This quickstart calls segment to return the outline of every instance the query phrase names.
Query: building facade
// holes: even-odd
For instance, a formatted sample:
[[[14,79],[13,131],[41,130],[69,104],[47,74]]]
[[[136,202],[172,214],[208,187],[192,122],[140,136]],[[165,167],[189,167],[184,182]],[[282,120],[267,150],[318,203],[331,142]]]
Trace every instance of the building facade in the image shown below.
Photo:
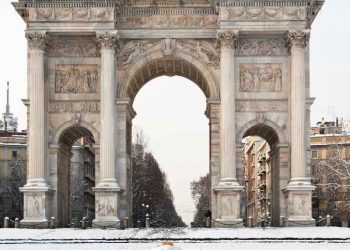
[[[28,106],[29,117],[28,182],[22,189],[24,196],[24,224],[45,224],[52,215],[64,223],[70,221],[68,210],[69,198],[67,192],[69,149],[79,137],[94,137],[96,176],[95,196],[96,226],[116,225],[119,220],[132,215],[131,182],[131,165],[130,161],[132,120],[135,114],[132,107],[133,101],[139,90],[151,79],[164,75],[178,75],[193,80],[207,97],[210,140],[211,210],[216,227],[228,224],[242,225],[241,192],[242,151],[238,148],[242,138],[252,135],[260,136],[268,141],[272,152],[271,165],[279,170],[272,193],[275,210],[273,221],[277,224],[280,215],[286,216],[289,226],[304,224],[309,225],[314,223],[311,214],[311,195],[314,188],[307,173],[309,143],[306,131],[309,127],[310,107],[314,99],[310,98],[309,59],[309,41],[311,25],[324,2],[323,0],[240,0],[186,0],[182,1],[142,0],[71,1],[47,0],[37,1],[21,0],[13,5],[27,24],[26,35],[28,42],[28,77],[29,97],[25,102]]]

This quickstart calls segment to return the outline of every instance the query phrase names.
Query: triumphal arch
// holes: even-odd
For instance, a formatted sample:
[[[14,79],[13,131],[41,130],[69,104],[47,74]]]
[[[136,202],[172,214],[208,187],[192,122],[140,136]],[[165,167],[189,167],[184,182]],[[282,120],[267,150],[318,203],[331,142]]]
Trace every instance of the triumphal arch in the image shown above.
[[[96,225],[112,225],[119,220],[131,216],[131,136],[132,120],[135,115],[132,106],[136,93],[150,80],[161,75],[186,77],[198,85],[207,98],[207,115],[209,120],[210,146],[211,208],[215,226],[240,225],[242,218],[241,195],[242,191],[242,158],[241,141],[244,136],[257,135],[263,138],[270,144],[273,167],[272,203],[273,223],[278,225],[280,215],[286,217],[288,225],[310,225],[314,222],[311,216],[311,196],[314,189],[310,182],[308,130],[311,105],[314,99],[310,98],[309,47],[310,27],[325,0],[20,0],[13,5],[28,25],[25,33],[28,43],[28,101],[29,123],[28,177],[27,184],[21,189],[24,194],[24,224],[45,224],[52,215],[64,224],[69,222],[69,202],[68,165],[72,143],[79,137],[90,136],[94,138],[96,158],[96,184],[95,188]]]

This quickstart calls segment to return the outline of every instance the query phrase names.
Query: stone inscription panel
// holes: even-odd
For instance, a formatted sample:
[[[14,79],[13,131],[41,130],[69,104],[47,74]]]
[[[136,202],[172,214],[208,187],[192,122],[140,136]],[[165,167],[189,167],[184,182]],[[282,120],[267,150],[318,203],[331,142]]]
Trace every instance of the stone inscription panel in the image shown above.
[[[100,111],[100,103],[98,102],[51,102],[49,105],[49,112],[52,113],[65,113],[70,112],[75,113],[73,112],[88,113],[99,113]]]
[[[97,93],[97,89],[99,77],[98,70],[98,65],[84,65],[75,64],[71,65],[56,65],[55,70],[55,93],[61,94],[71,93],[69,94],[82,93]]]
[[[243,101],[245,100],[237,100],[236,103],[236,111],[239,112],[263,112],[267,111],[278,112],[287,112],[288,110],[288,100],[261,100],[257,101],[249,100]]]
[[[272,64],[270,63],[260,64],[240,64],[240,84],[239,91],[242,92],[281,92],[282,86],[282,64]]]

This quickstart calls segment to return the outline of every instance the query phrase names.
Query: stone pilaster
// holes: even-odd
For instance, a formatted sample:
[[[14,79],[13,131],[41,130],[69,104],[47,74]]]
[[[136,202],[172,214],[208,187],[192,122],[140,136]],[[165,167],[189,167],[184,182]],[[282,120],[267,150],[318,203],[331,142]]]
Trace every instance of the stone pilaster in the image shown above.
[[[306,89],[305,82],[306,78],[305,63],[306,59],[305,54],[305,50],[309,37],[309,31],[290,31],[288,35],[288,43],[290,47],[291,57],[290,108],[290,120],[291,124],[290,139],[290,150],[291,156],[290,160],[291,168],[291,178],[285,190],[285,194],[287,202],[287,206],[288,226],[311,226],[316,224],[312,218],[312,205],[311,198],[314,188],[311,184],[310,180],[306,175],[306,146],[305,139],[306,131],[305,127],[306,105]]]
[[[117,227],[118,220],[118,194],[121,190],[116,178],[116,162],[117,142],[118,138],[117,131],[117,125],[116,95],[117,85],[116,73],[115,52],[118,38],[116,32],[105,32],[97,34],[97,40],[101,47],[101,114],[100,151],[100,163],[99,182],[94,189],[96,202],[96,218],[93,222],[93,226],[100,227],[98,226]]]
[[[224,224],[237,224],[237,226],[242,226],[240,217],[240,198],[243,187],[238,184],[236,176],[236,155],[235,122],[235,54],[235,50],[237,46],[237,33],[232,31],[218,31],[218,41],[221,47],[220,70],[221,83],[220,88],[221,103],[220,124],[220,181],[218,185],[214,187],[218,206],[217,211],[217,216],[216,220],[223,223],[221,225],[217,222],[217,226],[225,226]]]
[[[40,227],[47,227],[48,219],[51,215],[50,212],[51,189],[47,183],[47,173],[46,169],[47,163],[47,128],[45,104],[45,69],[44,65],[45,59],[45,52],[47,41],[47,37],[45,33],[31,32],[27,32],[26,36],[28,43],[28,54],[29,66],[28,71],[29,97],[30,101],[29,110],[28,162],[28,179],[26,185],[20,189],[24,194],[24,218],[21,224],[33,225]]]

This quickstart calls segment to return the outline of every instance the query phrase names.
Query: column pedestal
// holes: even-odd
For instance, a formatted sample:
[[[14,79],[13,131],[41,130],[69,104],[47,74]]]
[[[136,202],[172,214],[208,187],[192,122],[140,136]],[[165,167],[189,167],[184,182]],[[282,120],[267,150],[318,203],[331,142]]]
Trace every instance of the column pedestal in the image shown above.
[[[53,201],[53,197],[54,191],[47,186],[26,186],[19,189],[24,195],[24,209],[23,207],[24,215],[24,219],[20,223],[25,227],[44,228],[48,228],[49,224],[49,219],[51,215],[51,205]]]
[[[283,190],[285,195],[285,198],[287,202],[287,213],[288,217],[286,225],[290,227],[309,227],[316,226],[316,222],[312,217],[312,193],[316,188],[309,183],[297,184],[289,183],[287,187]]]
[[[117,216],[118,200],[118,195],[121,190],[118,186],[114,187],[109,186],[103,187],[99,186],[94,188],[96,205],[95,206],[95,220],[93,220],[92,225],[93,228],[120,228],[120,221]]]

